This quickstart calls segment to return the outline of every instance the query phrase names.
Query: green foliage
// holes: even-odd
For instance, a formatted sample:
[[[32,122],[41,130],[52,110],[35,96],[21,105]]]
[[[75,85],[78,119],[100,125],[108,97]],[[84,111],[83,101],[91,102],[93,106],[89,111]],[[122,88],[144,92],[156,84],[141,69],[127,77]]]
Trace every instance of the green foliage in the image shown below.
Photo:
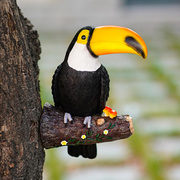
[[[137,133],[141,131],[136,127],[135,128],[137,132],[130,138],[131,143],[129,143],[130,147],[130,148],[133,152],[134,156],[139,159],[139,160],[144,166],[144,170],[146,173],[146,178],[150,180],[165,180],[165,178],[163,175],[163,165],[159,157],[154,154],[149,145],[149,137],[143,134]]]
[[[63,175],[65,170],[65,166],[64,165],[61,161],[59,157],[61,155],[57,153],[59,152],[55,150],[57,149],[48,149],[50,150],[46,150],[46,156],[45,167],[44,167],[46,171],[48,179],[51,180],[61,180],[63,179]]]

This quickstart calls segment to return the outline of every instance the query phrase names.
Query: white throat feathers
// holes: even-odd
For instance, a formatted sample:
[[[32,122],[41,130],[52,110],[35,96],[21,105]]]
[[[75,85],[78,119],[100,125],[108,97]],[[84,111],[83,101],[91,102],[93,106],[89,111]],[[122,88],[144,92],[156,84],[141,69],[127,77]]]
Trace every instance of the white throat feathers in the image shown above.
[[[96,58],[91,55],[87,48],[85,44],[75,43],[75,44],[70,53],[67,61],[69,66],[74,69],[78,71],[95,71],[101,66],[101,62],[100,64],[98,57]]]

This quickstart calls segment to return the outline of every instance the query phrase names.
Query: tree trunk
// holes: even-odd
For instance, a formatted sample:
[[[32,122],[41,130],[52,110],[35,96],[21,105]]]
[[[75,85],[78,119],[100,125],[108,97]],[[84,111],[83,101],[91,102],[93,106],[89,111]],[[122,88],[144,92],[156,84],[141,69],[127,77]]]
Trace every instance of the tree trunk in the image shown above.
[[[27,19],[23,17],[17,5],[15,0],[0,0],[0,180],[6,180],[13,179],[18,180],[31,179],[33,180],[42,179],[42,174],[44,159],[44,152],[39,134],[39,121],[42,111],[39,90],[39,84],[38,77],[39,71],[37,63],[41,50],[37,32],[32,29],[33,27]]]

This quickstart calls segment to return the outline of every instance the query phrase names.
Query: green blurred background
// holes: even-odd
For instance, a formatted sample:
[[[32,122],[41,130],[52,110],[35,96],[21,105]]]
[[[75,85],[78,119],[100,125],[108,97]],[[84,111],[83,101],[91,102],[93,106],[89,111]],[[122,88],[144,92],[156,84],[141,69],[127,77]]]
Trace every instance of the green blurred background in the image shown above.
[[[107,143],[98,144],[98,157],[94,160],[89,160],[81,158],[74,158],[67,155],[66,147],[46,150],[46,157],[44,169],[44,180],[134,180],[180,180],[180,73],[180,0],[174,0],[95,0],[17,0],[18,4],[22,11],[25,17],[28,17],[39,33],[42,48],[41,59],[39,62],[42,105],[46,102],[53,104],[51,92],[51,82],[53,74],[57,66],[63,61],[65,53],[70,42],[77,31],[82,27],[88,25],[96,26],[105,25],[115,25],[124,26],[132,29],[142,36],[148,47],[149,54],[147,60],[142,60],[139,56],[128,54],[109,55],[100,57],[102,63],[107,69],[109,73],[111,81],[110,85],[111,89],[110,93],[110,97],[107,104],[117,111],[119,115],[124,114],[128,114],[133,117],[134,122],[135,134],[129,138],[124,140]]]

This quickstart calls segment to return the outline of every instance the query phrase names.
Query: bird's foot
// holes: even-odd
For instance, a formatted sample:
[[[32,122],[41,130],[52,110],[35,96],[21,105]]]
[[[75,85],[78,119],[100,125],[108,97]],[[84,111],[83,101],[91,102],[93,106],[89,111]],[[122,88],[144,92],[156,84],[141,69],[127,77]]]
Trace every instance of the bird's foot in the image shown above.
[[[83,123],[85,128],[86,124],[88,128],[89,130],[91,126],[91,118],[92,120],[91,116],[86,116]]]
[[[71,124],[73,123],[73,118],[72,120],[71,114],[66,112],[64,115],[64,123],[67,128],[67,124],[68,120],[72,123]]]

